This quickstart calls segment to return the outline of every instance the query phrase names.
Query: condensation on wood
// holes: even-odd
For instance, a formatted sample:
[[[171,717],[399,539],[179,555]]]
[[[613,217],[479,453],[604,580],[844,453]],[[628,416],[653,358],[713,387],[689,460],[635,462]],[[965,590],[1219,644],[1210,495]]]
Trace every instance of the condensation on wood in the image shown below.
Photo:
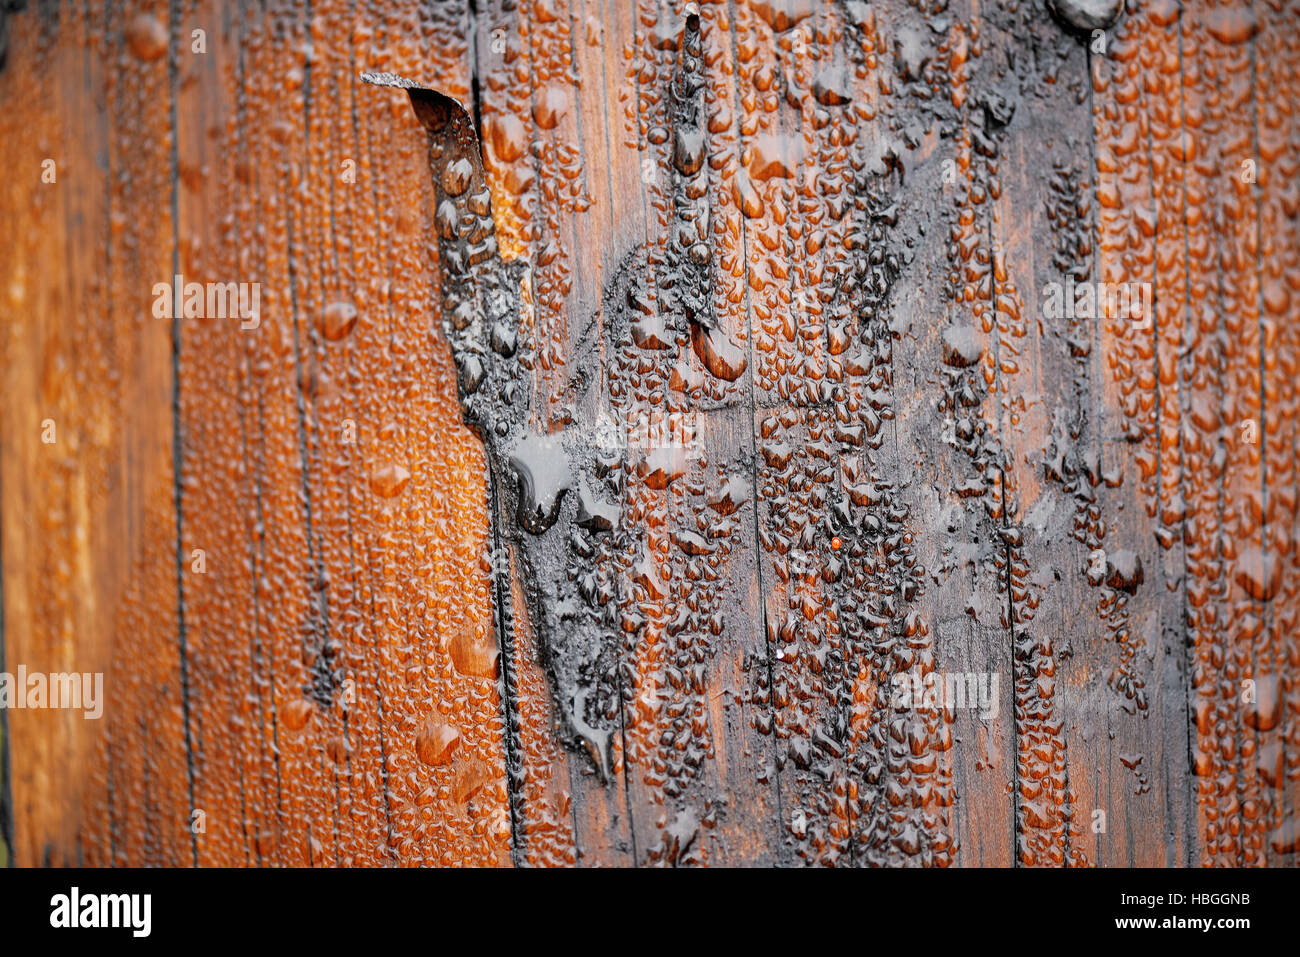
[[[104,672],[109,706],[100,722],[57,710],[4,712],[13,859],[22,864],[210,865],[565,864],[1294,865],[1300,712],[1296,524],[1300,25],[1294,3],[1134,0],[1103,37],[1071,35],[1039,2],[736,0],[698,3],[237,3],[145,2],[88,7],[50,3],[7,14],[0,94],[7,255],[0,257],[0,525],[5,669]],[[552,607],[502,533],[483,443],[464,423],[441,311],[452,266],[438,250],[439,162],[403,93],[363,85],[362,70],[399,72],[468,104],[479,124],[500,260],[527,275],[519,350],[534,432],[593,438],[602,409],[622,432],[672,413],[690,418],[703,453],[669,482],[631,448],[595,492],[618,505],[622,521],[606,539],[573,528],[579,491],[565,495],[552,535],[567,567],[611,588],[616,616],[581,723],[610,733],[607,781],[580,740],[543,648]],[[260,282],[259,324],[153,316],[153,288],[173,278]],[[1150,283],[1151,316],[1085,318],[1044,308],[1049,287]],[[892,699],[899,674],[1000,681],[990,708],[900,709]],[[703,263],[707,324],[686,319],[671,286]],[[628,302],[652,321],[627,333]]]

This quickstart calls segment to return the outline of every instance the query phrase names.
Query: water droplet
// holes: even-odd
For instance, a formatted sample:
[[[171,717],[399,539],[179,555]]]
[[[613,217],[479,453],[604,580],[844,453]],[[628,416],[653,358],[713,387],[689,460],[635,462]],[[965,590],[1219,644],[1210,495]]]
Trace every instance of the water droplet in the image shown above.
[[[1117,20],[1124,4],[1122,0],[1048,0],[1048,7],[1060,22],[1067,26],[1080,31],[1088,31],[1107,28]]]
[[[547,85],[536,93],[533,109],[534,120],[541,129],[550,130],[555,128],[566,114],[569,107],[569,97],[567,91],[562,87],[555,85]]]
[[[950,366],[969,367],[979,360],[983,350],[979,336],[971,326],[948,326],[943,332],[944,362]]]
[[[438,766],[450,763],[460,743],[459,731],[451,725],[431,721],[416,737],[416,753],[422,763],[431,766]]]
[[[806,144],[802,136],[763,133],[754,137],[750,146],[751,158],[749,165],[750,174],[756,179],[765,181],[774,178],[789,178],[794,176],[796,171],[805,161]]]
[[[391,498],[400,494],[406,486],[410,477],[410,473],[407,469],[400,465],[390,463],[381,466],[374,470],[370,478],[370,487],[375,494],[385,498]]]
[[[513,114],[505,113],[491,116],[487,123],[487,138],[494,154],[499,159],[508,163],[513,162],[521,157],[525,151],[528,137],[522,121]]]
[[[357,320],[357,309],[353,303],[346,301],[335,301],[326,306],[319,316],[317,326],[320,333],[324,338],[330,341],[338,341],[344,339],[352,332]]]
[[[460,196],[469,186],[473,176],[473,165],[467,157],[462,156],[450,161],[445,167],[442,178],[442,185],[445,192],[450,196]]]
[[[158,19],[149,14],[141,13],[132,19],[126,30],[126,39],[131,50],[140,60],[151,61],[161,58],[167,51],[169,40],[167,29]]]
[[[541,534],[550,528],[558,517],[562,495],[571,487],[572,481],[566,456],[559,440],[555,437],[533,433],[519,442],[510,456],[509,462],[516,472],[519,485],[519,521],[530,533]]]
[[[280,720],[284,727],[294,731],[303,729],[314,712],[314,708],[311,702],[303,698],[296,698],[282,707]]]

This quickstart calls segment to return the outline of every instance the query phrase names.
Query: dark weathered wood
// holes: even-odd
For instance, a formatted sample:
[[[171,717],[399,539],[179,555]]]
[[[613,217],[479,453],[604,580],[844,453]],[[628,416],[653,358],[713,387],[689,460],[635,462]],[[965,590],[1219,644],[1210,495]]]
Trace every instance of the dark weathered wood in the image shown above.
[[[95,9],[55,4],[4,14],[0,101],[6,255],[0,258],[4,406],[0,414],[3,668],[105,671],[109,707],[99,723],[54,710],[0,714],[0,780],[18,864],[1095,865],[1295,864],[1297,779],[1296,389],[1300,280],[1297,8],[1291,3],[1142,0],[1099,35],[1071,28],[1042,2],[746,0],[453,4],[130,2]],[[153,284],[186,280],[261,283],[258,322],[152,316]],[[1076,317],[1045,309],[1050,284],[1150,283],[1152,315]],[[992,693],[988,706],[901,707],[895,693],[908,676]],[[362,83],[363,71],[400,74],[428,94]]]

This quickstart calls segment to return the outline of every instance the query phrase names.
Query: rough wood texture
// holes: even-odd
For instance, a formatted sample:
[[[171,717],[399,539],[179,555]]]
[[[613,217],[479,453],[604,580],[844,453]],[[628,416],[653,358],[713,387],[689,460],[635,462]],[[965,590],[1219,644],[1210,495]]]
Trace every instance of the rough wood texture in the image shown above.
[[[0,258],[0,519],[4,669],[104,672],[109,704],[100,722],[69,711],[5,710],[13,857],[19,864],[1295,865],[1300,765],[1296,446],[1300,215],[1300,5],[1130,0],[1117,24],[1097,34],[1068,28],[1071,4],[963,0],[459,3],[134,1],[93,8],[50,3],[1,14],[0,146],[6,255]],[[153,286],[179,273],[196,282],[260,282],[259,320],[154,317]],[[1149,283],[1151,308],[1140,317],[1048,309],[1050,288]],[[984,701],[901,707],[900,677],[956,680]],[[400,74],[444,97],[364,84],[362,71]]]

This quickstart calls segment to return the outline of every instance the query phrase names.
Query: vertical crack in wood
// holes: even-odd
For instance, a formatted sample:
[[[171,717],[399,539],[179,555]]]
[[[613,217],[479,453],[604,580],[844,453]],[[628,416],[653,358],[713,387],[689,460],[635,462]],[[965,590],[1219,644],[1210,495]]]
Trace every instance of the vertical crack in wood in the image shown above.
[[[190,667],[185,616],[184,583],[183,466],[183,435],[181,405],[181,314],[172,317],[171,335],[173,491],[176,527],[175,531],[177,642],[186,760],[188,811],[186,827],[189,832],[193,866],[199,867],[198,834],[193,825],[196,803],[195,745],[192,718]],[[172,243],[172,273],[180,274],[180,195],[179,122],[177,100],[179,85],[178,49],[175,41],[181,14],[181,0],[168,0],[169,38],[167,58],[168,98],[168,120],[170,127],[170,204]]]

